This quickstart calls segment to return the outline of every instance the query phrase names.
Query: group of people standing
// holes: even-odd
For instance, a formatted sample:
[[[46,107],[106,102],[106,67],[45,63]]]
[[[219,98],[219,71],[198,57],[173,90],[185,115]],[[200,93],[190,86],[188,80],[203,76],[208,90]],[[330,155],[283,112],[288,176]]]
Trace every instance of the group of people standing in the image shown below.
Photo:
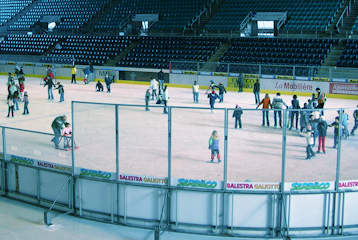
[[[15,73],[13,74],[9,72],[8,75],[8,80],[7,84],[8,88],[8,94],[7,98],[8,112],[7,117],[14,117],[14,111],[20,110],[19,109],[19,102],[24,102],[24,108],[23,115],[29,114],[28,105],[29,103],[28,94],[25,90],[25,76],[23,70],[23,68],[21,67],[16,66],[15,71]],[[15,75],[19,83],[16,84],[14,77]]]
[[[149,102],[151,101],[155,101],[157,105],[158,104],[163,104],[163,113],[166,114],[168,113],[167,108],[169,97],[167,86],[168,85],[164,85],[164,79],[159,79],[159,81],[157,81],[154,77],[150,82],[150,87],[146,90],[145,97],[145,109],[146,111],[150,111],[149,106]]]

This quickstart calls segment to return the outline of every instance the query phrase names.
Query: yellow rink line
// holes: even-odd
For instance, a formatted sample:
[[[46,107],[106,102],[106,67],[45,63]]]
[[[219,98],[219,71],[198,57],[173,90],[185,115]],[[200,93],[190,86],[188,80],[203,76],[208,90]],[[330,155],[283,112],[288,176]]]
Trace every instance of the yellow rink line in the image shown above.
[[[356,95],[333,94],[326,94],[327,98],[349,99],[354,100],[358,100],[358,96]],[[115,83],[124,84],[145,85],[149,85],[149,81],[143,81],[121,80],[115,80]],[[297,92],[285,91],[281,91],[279,92],[283,95],[292,95],[296,94],[298,96],[304,96],[311,97],[313,93]],[[192,88],[192,85],[184,84],[177,84],[169,83],[168,86],[178,88]],[[46,75],[29,74],[24,75],[27,77],[33,77],[44,78],[45,76]],[[264,93],[272,94],[276,94],[277,92],[278,91],[270,90],[263,90],[259,93],[266,94]],[[69,77],[57,76],[56,79],[67,80],[71,80],[71,77]],[[252,88],[244,88],[243,91],[246,92],[252,92]],[[228,91],[237,91],[237,88],[227,88]],[[95,82],[96,81],[104,82],[104,79],[95,78]],[[200,89],[206,90],[209,86],[201,86]],[[8,73],[0,72],[0,75],[8,75]],[[76,78],[77,81],[81,81],[84,79]]]

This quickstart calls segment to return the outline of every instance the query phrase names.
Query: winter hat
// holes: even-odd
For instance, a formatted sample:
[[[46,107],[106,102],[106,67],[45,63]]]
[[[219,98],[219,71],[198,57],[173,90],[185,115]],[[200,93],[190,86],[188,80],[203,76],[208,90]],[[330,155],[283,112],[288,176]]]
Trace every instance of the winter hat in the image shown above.
[[[213,89],[212,94],[215,94],[215,91]]]

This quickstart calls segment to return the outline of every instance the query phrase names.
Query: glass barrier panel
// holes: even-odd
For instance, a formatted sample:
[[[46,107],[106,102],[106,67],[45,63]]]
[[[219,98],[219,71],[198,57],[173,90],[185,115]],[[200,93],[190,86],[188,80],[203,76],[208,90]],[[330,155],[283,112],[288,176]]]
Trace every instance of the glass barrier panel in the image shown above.
[[[336,174],[337,154],[337,149],[333,148],[334,144],[334,128],[333,124],[337,115],[337,109],[326,109],[322,111],[319,109],[300,109],[297,111],[290,109],[288,115],[288,119],[290,119],[288,126],[286,148],[286,182],[310,182],[331,181],[335,181]],[[299,98],[299,101],[304,102],[304,98]]]
[[[119,149],[119,165],[120,173],[126,175],[141,175],[157,177],[167,177],[168,173],[168,115],[163,113],[164,111],[162,106],[158,105],[154,107],[150,107],[147,112],[144,107],[118,106],[118,123],[119,129],[118,133]]]
[[[75,150],[75,167],[111,172],[116,172],[116,151],[115,110],[115,106],[112,105],[81,103],[74,103],[73,107],[74,123],[73,121],[75,143],[79,148]]]
[[[263,110],[243,109],[241,117],[241,129],[239,118],[240,114],[240,110],[230,110],[228,118],[229,119],[228,126],[228,181],[233,182],[240,182],[244,181],[251,182],[280,182],[281,178],[282,148],[282,128],[273,128],[273,111],[265,111],[265,124],[263,125]],[[269,126],[266,121],[266,114],[268,114]]]
[[[199,180],[206,180],[223,181],[224,139],[224,122],[225,118],[223,109],[216,109],[212,111],[209,109],[174,108],[173,108],[172,109],[172,177]]]

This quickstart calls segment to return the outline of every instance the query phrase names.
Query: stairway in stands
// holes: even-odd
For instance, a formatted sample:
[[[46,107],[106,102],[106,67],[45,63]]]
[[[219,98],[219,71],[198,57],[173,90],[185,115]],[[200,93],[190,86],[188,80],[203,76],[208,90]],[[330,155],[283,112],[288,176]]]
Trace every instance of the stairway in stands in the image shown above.
[[[140,40],[133,40],[132,44],[130,45],[125,49],[121,52],[115,57],[114,58],[107,61],[105,65],[108,66],[116,66],[118,62],[120,62],[121,59],[127,56],[128,53],[140,43]]]
[[[231,43],[228,41],[226,42],[224,42],[218,49],[210,58],[204,65],[200,70],[202,71],[211,72],[215,72],[217,67],[217,62],[219,62],[221,57],[222,57],[227,50],[231,47]]]

